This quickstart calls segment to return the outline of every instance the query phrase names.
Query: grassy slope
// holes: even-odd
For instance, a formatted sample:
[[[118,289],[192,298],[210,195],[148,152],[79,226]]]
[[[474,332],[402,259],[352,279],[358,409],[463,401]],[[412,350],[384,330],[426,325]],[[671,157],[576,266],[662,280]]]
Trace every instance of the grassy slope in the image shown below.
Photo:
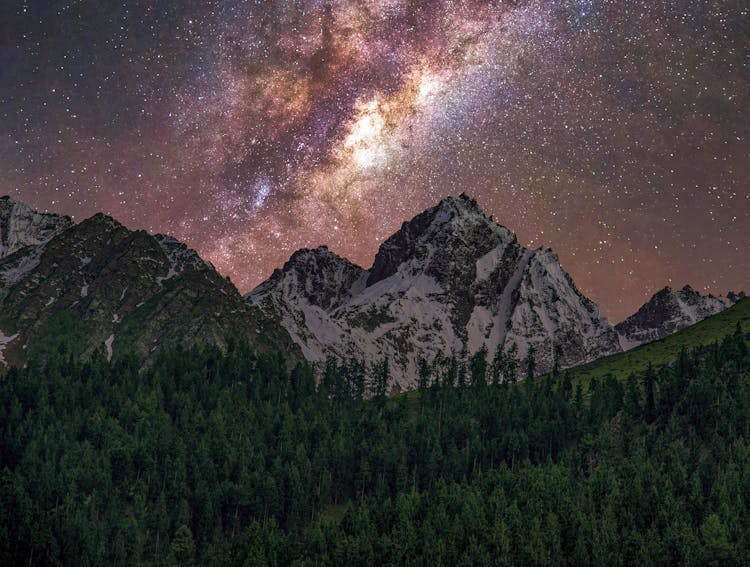
[[[645,370],[651,362],[655,365],[669,362],[677,357],[683,346],[689,349],[718,341],[728,334],[732,333],[739,322],[745,332],[750,331],[750,298],[745,298],[730,308],[668,337],[636,348],[623,353],[604,358],[588,364],[568,369],[574,385],[580,383],[586,389],[593,378],[601,379],[610,372],[618,380],[625,380],[630,373]]]

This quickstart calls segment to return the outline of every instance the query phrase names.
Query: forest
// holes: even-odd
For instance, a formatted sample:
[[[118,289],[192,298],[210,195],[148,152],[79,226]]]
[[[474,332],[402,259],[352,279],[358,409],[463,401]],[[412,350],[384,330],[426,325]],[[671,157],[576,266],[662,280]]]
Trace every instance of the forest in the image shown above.
[[[479,354],[421,363],[416,391],[387,397],[388,360],[370,368],[355,360],[288,368],[279,353],[257,354],[243,341],[231,341],[226,353],[211,347],[165,350],[145,369],[135,356],[109,362],[103,352],[81,361],[62,345],[47,361],[9,370],[0,379],[0,565],[512,565],[742,565],[750,555],[750,358],[746,333],[739,327],[718,343],[683,352],[670,364],[650,367],[619,382],[609,375],[583,389],[566,370],[535,378],[533,355],[520,363],[512,353]]]

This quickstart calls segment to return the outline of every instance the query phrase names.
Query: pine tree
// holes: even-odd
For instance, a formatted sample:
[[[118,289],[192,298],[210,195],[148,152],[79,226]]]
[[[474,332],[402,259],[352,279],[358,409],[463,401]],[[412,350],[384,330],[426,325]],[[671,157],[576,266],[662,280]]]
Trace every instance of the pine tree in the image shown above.
[[[170,565],[177,567],[188,567],[195,564],[195,545],[192,532],[186,525],[181,525],[177,530],[170,545],[169,558]]]
[[[471,385],[477,387],[482,387],[486,386],[487,380],[487,349],[485,344],[470,358]]]
[[[382,409],[385,405],[389,378],[389,359],[386,357],[380,362],[374,365],[372,376],[372,391],[374,400],[377,406]]]
[[[512,341],[505,358],[505,368],[507,373],[505,376],[506,381],[510,383],[515,383],[517,380],[517,373],[519,365],[518,352],[518,347],[516,343]]]
[[[536,349],[534,345],[529,345],[526,357],[524,361],[526,369],[526,379],[529,381],[533,380],[536,374],[536,363],[535,359]]]

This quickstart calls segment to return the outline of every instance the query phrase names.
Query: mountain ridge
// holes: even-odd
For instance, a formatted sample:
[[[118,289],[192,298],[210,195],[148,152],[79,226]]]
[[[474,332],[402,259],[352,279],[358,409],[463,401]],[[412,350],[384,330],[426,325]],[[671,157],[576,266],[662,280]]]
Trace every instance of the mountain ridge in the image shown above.
[[[110,359],[131,348],[147,357],[160,346],[206,343],[226,346],[227,336],[236,333],[262,348],[275,348],[292,353],[292,359],[320,363],[328,357],[357,358],[371,366],[387,357],[391,364],[391,391],[414,388],[420,360],[454,355],[461,362],[483,347],[491,359],[499,348],[508,352],[515,344],[519,360],[533,349],[538,371],[576,366],[666,336],[723,309],[745,296],[729,293],[726,298],[701,295],[688,286],[676,291],[665,287],[629,318],[613,326],[594,303],[578,289],[551,248],[525,249],[511,230],[486,216],[475,200],[465,194],[447,197],[406,222],[381,245],[369,270],[337,255],[326,246],[299,249],[265,281],[244,296],[195,251],[171,236],[130,229],[102,212],[76,223],[68,216],[37,212],[7,196],[0,198],[0,363],[16,364],[51,347],[47,338],[51,333],[69,333],[82,356],[101,348]]]
[[[356,266],[326,249],[296,252],[285,267],[244,297],[282,324],[312,363],[322,361],[328,356],[364,358],[370,364],[385,356],[390,359],[395,389],[413,387],[419,359],[455,355],[463,357],[486,346],[492,356],[498,347],[508,349],[515,343],[521,358],[533,347],[540,370],[550,369],[558,357],[561,365],[570,366],[621,350],[614,328],[601,313],[597,305],[579,291],[550,248],[530,250],[521,246],[512,231],[488,218],[474,200],[464,194],[448,197],[406,222],[382,244],[369,270]],[[337,300],[323,305],[312,290],[339,290]],[[300,258],[315,257],[315,269],[306,270],[302,279],[296,265]]]
[[[29,245],[41,245],[48,241],[56,235],[74,224],[72,219],[68,216],[38,212],[22,202],[16,201],[7,196],[0,197],[0,259],[4,258]]]
[[[702,295],[688,284],[677,290],[667,286],[658,291],[633,314],[614,326],[618,332],[623,350],[628,350],[643,344],[664,338],[730,307],[746,295],[742,292],[736,294],[730,291],[726,296]]]
[[[86,356],[101,348],[109,358],[133,351],[147,359],[161,346],[189,346],[200,343],[225,347],[231,335],[245,336],[256,348],[271,349],[270,341],[301,359],[285,331],[247,304],[233,285],[186,245],[167,235],[152,235],[142,230],[130,230],[110,216],[98,213],[76,224],[69,218],[35,213],[25,206],[6,198],[1,204],[36,221],[17,225],[28,229],[15,231],[16,250],[0,259],[0,349],[4,364],[23,364],[31,356],[43,358],[62,341],[75,354]],[[14,217],[2,216],[4,233]]]

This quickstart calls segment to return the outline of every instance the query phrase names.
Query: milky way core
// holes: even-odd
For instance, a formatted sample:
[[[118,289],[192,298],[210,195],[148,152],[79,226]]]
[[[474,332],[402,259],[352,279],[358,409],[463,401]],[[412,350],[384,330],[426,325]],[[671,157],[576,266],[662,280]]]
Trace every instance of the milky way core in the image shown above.
[[[656,0],[429,0],[103,1],[97,2],[5,2],[0,9],[0,192],[39,208],[72,214],[78,220],[102,210],[132,227],[173,234],[200,252],[245,292],[257,285],[299,248],[327,244],[334,251],[368,268],[380,243],[410,217],[448,195],[466,192],[527,246],[552,246],[577,283],[615,322],[625,317],[661,286],[687,284],[716,294],[750,287],[747,244],[750,233],[750,7],[746,1]]]

